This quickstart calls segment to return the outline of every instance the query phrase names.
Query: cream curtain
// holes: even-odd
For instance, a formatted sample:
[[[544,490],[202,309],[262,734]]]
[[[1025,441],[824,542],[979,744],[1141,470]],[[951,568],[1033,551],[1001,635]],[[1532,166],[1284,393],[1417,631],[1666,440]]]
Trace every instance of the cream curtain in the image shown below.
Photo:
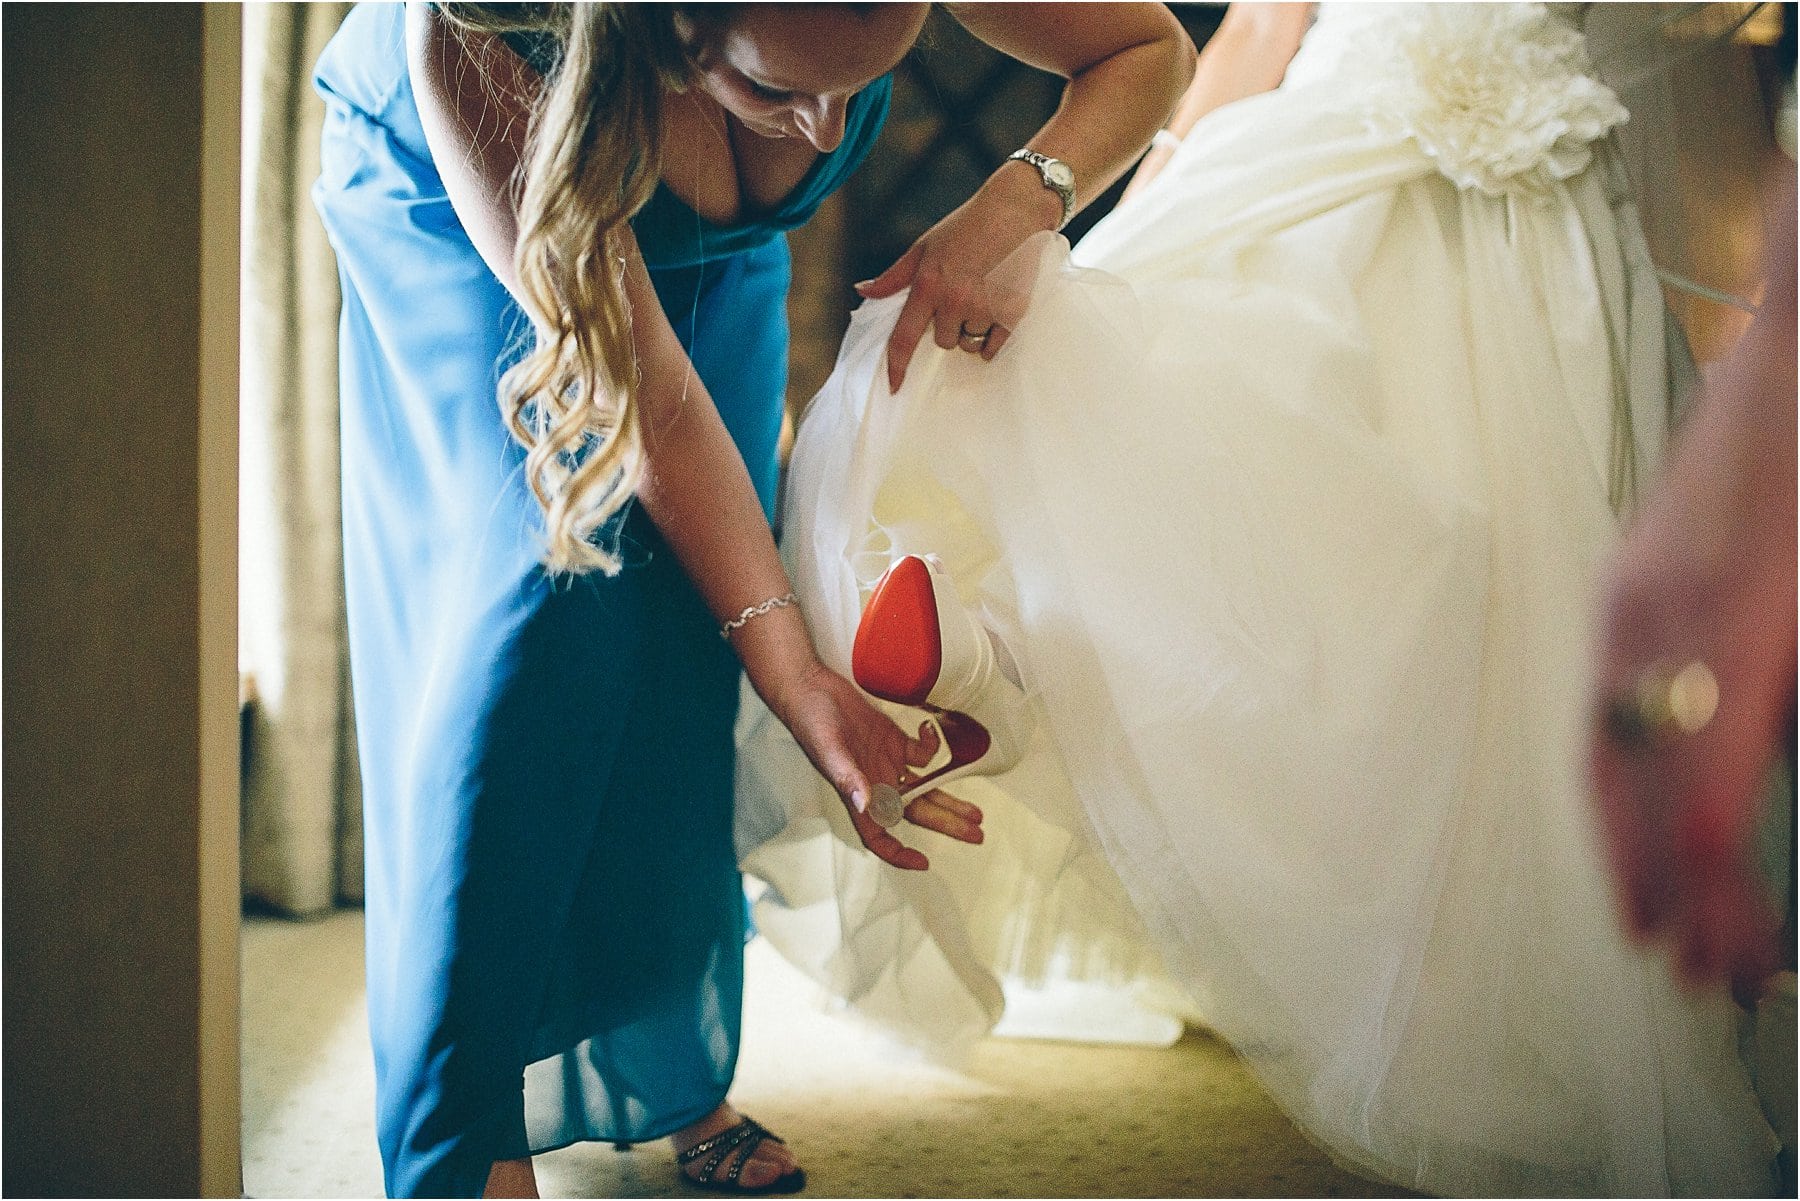
[[[349,4],[257,4],[244,9],[244,176],[240,585],[241,665],[247,692],[243,794],[243,884],[245,895],[294,915],[317,914],[342,901],[362,899],[362,832],[346,646],[340,512],[337,371],[338,284],[334,259],[308,193],[318,174],[323,105],[310,86],[312,68]]]

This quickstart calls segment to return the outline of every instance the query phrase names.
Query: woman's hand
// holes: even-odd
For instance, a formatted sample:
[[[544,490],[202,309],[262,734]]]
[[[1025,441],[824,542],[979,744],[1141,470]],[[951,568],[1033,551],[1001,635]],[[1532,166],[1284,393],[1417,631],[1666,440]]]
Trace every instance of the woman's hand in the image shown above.
[[[813,764],[838,793],[864,846],[883,861],[906,870],[924,870],[930,865],[927,857],[876,823],[866,810],[874,783],[901,783],[909,767],[924,766],[937,750],[937,735],[928,722],[921,725],[917,738],[909,738],[891,719],[873,707],[854,685],[822,664],[818,664],[774,699],[771,708],[793,734]],[[981,810],[947,794],[935,791],[910,802],[904,815],[910,823],[976,845],[983,839]]]
[[[1001,52],[1068,81],[1056,113],[1026,144],[1034,151],[1062,161],[1073,173],[1076,210],[1107,188],[1135,160],[1171,113],[1194,73],[1195,51],[1183,28],[1164,5],[1134,3],[949,4],[949,11],[974,35]],[[897,392],[920,340],[929,328],[938,346],[993,358],[1022,312],[1024,295],[994,286],[992,272],[1036,233],[1057,229],[1063,220],[1062,201],[1032,164],[1010,159],[996,170],[974,197],[927,232],[895,265],[857,289],[868,299],[889,296],[913,287],[888,347],[890,389]]]
[[[1748,997],[1778,964],[1778,913],[1757,864],[1754,835],[1763,803],[1762,783],[1777,746],[1790,735],[1794,680],[1792,557],[1784,594],[1750,578],[1780,532],[1769,530],[1742,544],[1730,525],[1716,530],[1728,546],[1696,547],[1715,531],[1690,523],[1673,488],[1641,516],[1624,547],[1612,578],[1600,658],[1590,752],[1594,789],[1628,927],[1638,938],[1667,937],[1683,974],[1693,980],[1729,979]],[[1673,729],[1640,736],[1621,731],[1611,709],[1647,680],[1659,680],[1689,663],[1701,663],[1717,687],[1717,711],[1692,734]]]
[[[1639,937],[1666,936],[1675,947],[1684,973],[1695,980],[1730,978],[1743,996],[1781,963],[1777,912],[1756,864],[1754,837],[1763,802],[1760,784],[1778,746],[1792,746],[1796,640],[1796,295],[1793,167],[1781,159],[1765,212],[1777,215],[1766,253],[1768,288],[1759,318],[1736,348],[1714,370],[1705,393],[1686,420],[1662,476],[1638,512],[1609,575],[1590,743],[1590,766],[1604,834],[1629,926]],[[1672,724],[1674,692],[1668,673],[1684,671],[1716,685],[1713,708]],[[1641,721],[1645,694],[1659,702]]]
[[[900,259],[875,279],[854,285],[864,299],[881,299],[912,288],[889,342],[887,358],[890,392],[897,392],[919,343],[928,330],[939,347],[949,351],[960,346],[990,362],[1024,311],[1024,295],[995,285],[993,271],[1034,234],[1055,229],[1062,212],[1057,195],[1043,187],[1035,168],[1017,162],[993,175],[974,196],[923,234]]]

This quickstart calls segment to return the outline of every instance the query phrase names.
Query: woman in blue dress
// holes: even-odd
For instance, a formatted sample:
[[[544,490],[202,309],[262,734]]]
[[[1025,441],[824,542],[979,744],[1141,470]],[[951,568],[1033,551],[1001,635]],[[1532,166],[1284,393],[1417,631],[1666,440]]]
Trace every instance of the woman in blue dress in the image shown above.
[[[329,112],[316,197],[341,265],[343,481],[351,651],[367,818],[367,978],[381,1148],[391,1195],[535,1195],[529,1154],[590,1138],[632,1142],[671,1135],[688,1179],[729,1192],[792,1191],[805,1179],[785,1146],[726,1104],[737,1048],[745,910],[731,840],[732,740],[739,666],[842,796],[868,849],[903,870],[927,865],[864,811],[874,786],[898,780],[932,748],[906,737],[816,657],[770,536],[786,348],[787,230],[801,223],[867,154],[886,111],[889,71],[915,40],[926,6],[368,5],[354,11],[316,69]],[[899,373],[922,335],[990,357],[1003,341],[982,277],[1035,232],[1057,225],[1125,168],[1169,112],[1191,72],[1191,46],[1160,5],[1071,14],[1020,4],[958,14],[984,40],[1069,79],[1063,107],[1030,144],[1038,159],[1010,160],[870,290],[913,289],[893,353]],[[978,842],[980,814],[947,797],[928,797],[906,812],[914,824]]]

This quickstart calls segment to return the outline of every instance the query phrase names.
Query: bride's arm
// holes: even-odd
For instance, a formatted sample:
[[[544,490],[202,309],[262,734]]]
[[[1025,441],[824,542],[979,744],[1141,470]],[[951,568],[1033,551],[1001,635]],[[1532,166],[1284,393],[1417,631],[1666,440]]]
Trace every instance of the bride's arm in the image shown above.
[[[1229,7],[1218,29],[1201,52],[1193,80],[1166,129],[1177,142],[1186,136],[1203,116],[1225,105],[1278,87],[1311,21],[1312,3],[1235,3]],[[1121,204],[1140,191],[1165,165],[1174,149],[1160,138],[1146,154],[1121,199]]]
[[[647,467],[637,495],[714,614],[722,620],[766,599],[786,595],[791,589],[744,462],[661,307],[634,239],[626,255],[626,291],[630,306],[633,341],[642,381],[639,397]],[[407,14],[409,64],[424,130],[451,201],[470,238],[493,273],[516,297],[520,292],[513,251],[519,233],[509,185],[522,152],[536,77],[497,38],[454,34],[425,5],[412,5]],[[909,755],[922,761],[930,751],[910,739],[818,658],[797,608],[777,608],[741,626],[731,640],[753,684],[847,803],[859,835],[870,850],[895,866],[924,869],[928,861],[856,809],[874,781],[897,781]],[[909,810],[909,819],[966,841],[980,841],[979,821],[940,800]]]

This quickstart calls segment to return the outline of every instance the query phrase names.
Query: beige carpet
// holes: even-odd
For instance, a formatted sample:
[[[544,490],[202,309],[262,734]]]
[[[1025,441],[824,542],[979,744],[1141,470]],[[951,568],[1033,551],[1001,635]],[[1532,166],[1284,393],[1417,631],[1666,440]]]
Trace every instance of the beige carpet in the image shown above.
[[[961,1073],[916,1062],[845,1019],[820,1012],[814,987],[759,941],[749,948],[744,1042],[735,1102],[789,1139],[809,1171],[811,1197],[991,1197],[1388,1196],[1396,1191],[1340,1171],[1289,1124],[1221,1042],[1193,1033],[1168,1051],[989,1039]],[[253,1197],[379,1196],[382,1182],[373,1136],[372,1075],[362,1007],[361,914],[346,912],[312,925],[248,918],[244,930],[244,1145],[246,1190]],[[537,1158],[545,1196],[632,1197],[697,1196],[678,1183],[666,1143],[624,1152],[587,1144]]]

